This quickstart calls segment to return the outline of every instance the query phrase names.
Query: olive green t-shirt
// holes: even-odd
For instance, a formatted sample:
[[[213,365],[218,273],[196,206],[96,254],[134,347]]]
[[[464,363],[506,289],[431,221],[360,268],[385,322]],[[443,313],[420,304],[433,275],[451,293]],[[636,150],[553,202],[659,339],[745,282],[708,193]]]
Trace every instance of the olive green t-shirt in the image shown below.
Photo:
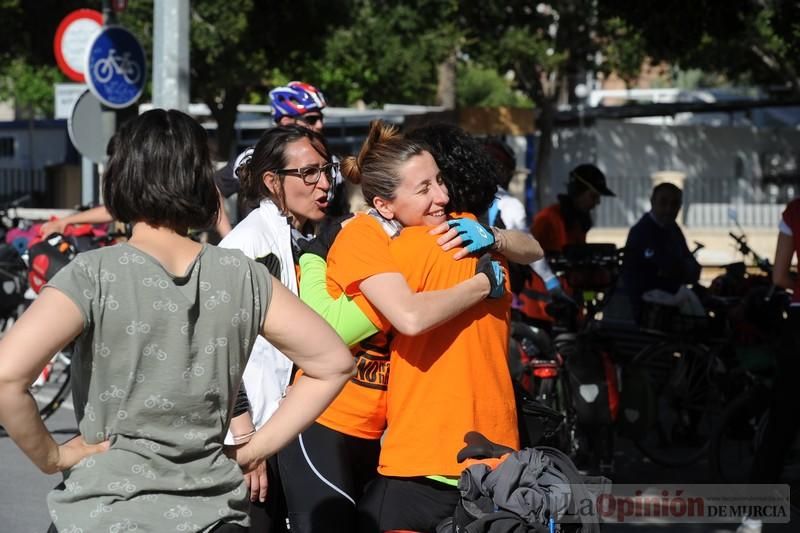
[[[84,329],[76,341],[72,362],[73,398],[80,432],[90,444],[110,439],[110,450],[87,458],[64,474],[64,482],[49,493],[48,504],[52,520],[59,531],[207,531],[221,522],[246,524],[248,505],[242,473],[238,465],[223,454],[222,444],[245,363],[262,324],[271,298],[271,278],[265,268],[236,251],[205,245],[183,277],[170,274],[156,259],[126,243],[81,254],[55,276],[49,285],[69,296],[84,316]]]

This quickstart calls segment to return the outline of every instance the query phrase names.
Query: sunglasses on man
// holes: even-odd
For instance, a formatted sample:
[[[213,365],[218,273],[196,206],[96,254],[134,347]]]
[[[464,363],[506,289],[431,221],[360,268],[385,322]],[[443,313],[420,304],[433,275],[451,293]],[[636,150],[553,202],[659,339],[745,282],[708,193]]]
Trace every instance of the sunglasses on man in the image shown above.
[[[303,122],[309,126],[315,126],[319,122],[325,121],[323,115],[319,114],[314,114],[312,115],[300,115],[294,118],[299,121]]]

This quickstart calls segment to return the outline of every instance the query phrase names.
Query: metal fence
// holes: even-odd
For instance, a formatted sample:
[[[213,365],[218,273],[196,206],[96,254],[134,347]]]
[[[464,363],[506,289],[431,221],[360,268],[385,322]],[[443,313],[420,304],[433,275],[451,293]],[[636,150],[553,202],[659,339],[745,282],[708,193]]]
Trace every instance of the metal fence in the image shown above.
[[[28,169],[0,168],[0,204],[15,200],[20,197],[28,194],[39,197],[46,196],[49,192],[47,175],[45,169]]]
[[[716,227],[729,225],[731,212],[735,211],[739,224],[749,227],[775,227],[780,219],[781,212],[788,201],[800,194],[800,187],[796,184],[778,184],[738,178],[713,178],[693,179],[689,177],[684,184],[682,223],[688,227]],[[613,198],[604,198],[595,215],[595,226],[600,227],[631,227],[650,207],[649,197],[653,186],[650,177],[609,177],[608,184],[617,196]]]

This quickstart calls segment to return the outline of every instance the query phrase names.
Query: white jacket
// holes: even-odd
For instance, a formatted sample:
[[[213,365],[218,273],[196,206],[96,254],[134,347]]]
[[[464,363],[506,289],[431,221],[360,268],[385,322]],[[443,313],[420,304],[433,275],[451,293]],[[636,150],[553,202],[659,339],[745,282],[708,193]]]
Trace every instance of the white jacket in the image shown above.
[[[280,214],[279,210],[273,202],[265,199],[261,201],[259,208],[253,211],[233,228],[231,232],[219,243],[219,247],[239,249],[248,257],[257,260],[273,254],[280,260],[280,282],[295,294],[299,293],[292,251],[291,236],[291,227],[286,217]],[[260,335],[256,341],[243,375],[243,380],[251,406],[251,412],[256,429],[260,428],[276,410],[279,402],[285,392],[290,380],[292,364],[288,358]],[[226,442],[231,443],[229,432]]]

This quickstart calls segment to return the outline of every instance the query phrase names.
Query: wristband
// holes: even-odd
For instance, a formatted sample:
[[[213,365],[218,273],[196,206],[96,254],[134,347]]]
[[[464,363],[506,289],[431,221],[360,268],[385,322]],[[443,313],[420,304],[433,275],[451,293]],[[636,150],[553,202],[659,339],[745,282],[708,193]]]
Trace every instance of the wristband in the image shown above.
[[[242,444],[250,440],[255,433],[257,432],[254,428],[253,430],[247,433],[240,435],[233,435],[233,438],[234,444]]]
[[[544,281],[546,289],[549,291],[552,291],[560,287],[560,282],[558,278],[554,276],[553,276]]]

